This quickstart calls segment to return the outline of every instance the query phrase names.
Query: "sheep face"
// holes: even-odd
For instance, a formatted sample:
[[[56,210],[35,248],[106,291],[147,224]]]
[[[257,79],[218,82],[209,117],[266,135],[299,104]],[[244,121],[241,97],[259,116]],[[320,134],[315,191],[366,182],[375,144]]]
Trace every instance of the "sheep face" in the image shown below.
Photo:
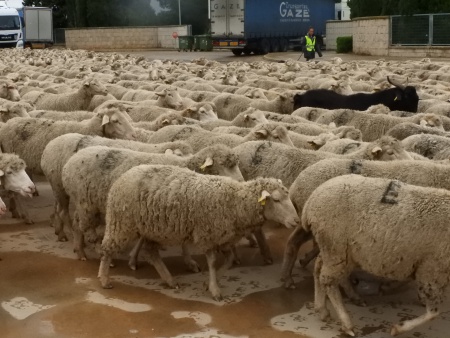
[[[178,89],[165,89],[161,92],[159,92],[155,94],[159,97],[158,101],[162,101],[164,107],[172,108],[173,109],[180,110],[183,106],[183,101],[177,90]]]
[[[413,160],[413,159],[404,148],[401,142],[393,138],[388,136],[384,136],[377,141],[373,143],[373,145],[368,147],[368,151],[370,156],[373,160],[385,161],[398,160]]]
[[[266,100],[268,99],[265,94],[263,90],[261,89],[255,89],[246,93],[245,96],[246,96],[253,99],[262,99]]]
[[[110,138],[126,139],[130,140],[134,140],[136,136],[134,132],[134,129],[130,122],[129,118],[127,114],[117,109],[113,109],[108,111],[99,113],[97,114],[97,118],[101,119],[101,124],[104,131],[104,136]]]
[[[219,119],[214,111],[214,105],[210,103],[200,103],[198,104],[190,107],[183,111],[182,114],[183,116],[201,121],[201,122],[214,121]]]
[[[263,112],[254,108],[250,108],[245,111],[239,114],[235,119],[239,121],[236,125],[248,128],[252,128],[258,125],[259,124],[267,123],[269,122],[266,118]]]
[[[12,191],[18,193],[23,196],[27,197],[32,197],[35,190],[35,186],[25,171],[25,162],[21,161],[16,165],[7,167],[3,170],[0,170],[0,177],[4,186],[6,190]]]
[[[90,96],[99,95],[105,96],[109,93],[106,87],[96,79],[95,79],[88,81],[83,82],[83,86],[87,92]]]
[[[3,123],[15,117],[31,117],[28,113],[27,105],[31,107],[32,106],[28,104],[16,103],[9,107],[0,107],[0,119]]]
[[[156,127],[156,131],[170,125],[181,125],[185,124],[185,118],[178,113],[168,113],[162,115],[155,120]]]
[[[221,76],[222,82],[222,84],[227,85],[236,86],[240,83],[239,82],[235,74],[226,74]]]
[[[223,145],[216,145],[214,146],[206,147],[194,155],[196,159],[197,170],[208,175],[216,175],[229,177],[234,180],[241,182],[245,181],[239,167],[239,160],[237,155],[229,148]]]
[[[1,198],[0,199],[0,216],[5,214],[7,210],[6,206]]]
[[[274,127],[268,124],[261,124],[253,128],[246,138],[253,141],[262,140],[277,142],[285,144],[294,147],[294,145],[288,134],[288,132],[286,128],[282,126],[276,126]]]
[[[20,95],[16,85],[14,84],[6,84],[7,88],[7,94],[6,99],[7,99],[11,101],[19,101],[20,99]]]
[[[420,121],[420,125],[423,126],[427,127],[434,128],[444,131],[443,123],[441,118],[439,116],[432,114],[426,114]]]
[[[278,186],[272,187],[269,189],[262,191],[258,201],[263,207],[264,212],[263,214],[265,219],[279,223],[283,224],[288,228],[296,227],[300,222],[298,215],[292,202],[289,197],[287,188],[283,186],[280,180],[278,180]]]

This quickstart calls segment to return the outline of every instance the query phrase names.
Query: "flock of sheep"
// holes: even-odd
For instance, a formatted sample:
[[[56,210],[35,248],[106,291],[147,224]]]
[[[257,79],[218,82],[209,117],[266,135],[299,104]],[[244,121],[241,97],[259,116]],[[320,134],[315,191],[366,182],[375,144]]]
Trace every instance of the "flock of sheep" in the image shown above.
[[[382,279],[405,281],[412,279],[418,284],[419,297],[426,307],[425,315],[394,325],[392,335],[408,331],[436,317],[450,276],[450,252],[448,219],[450,215],[450,84],[449,65],[426,59],[412,62],[374,61],[344,62],[338,58],[327,61],[304,63],[291,60],[281,63],[235,61],[228,64],[199,59],[188,62],[149,60],[137,56],[64,50],[10,50],[0,51],[0,172],[3,196],[13,217],[32,223],[22,199],[39,193],[31,180],[34,175],[45,175],[53,190],[56,203],[51,221],[59,241],[72,239],[78,259],[86,260],[85,245],[96,245],[101,258],[99,276],[103,288],[110,288],[109,271],[113,256],[133,244],[129,266],[135,270],[141,248],[146,250],[151,263],[169,287],[179,287],[158,253],[164,246],[181,246],[184,263],[196,273],[200,268],[190,253],[192,246],[205,252],[210,274],[209,291],[216,300],[222,297],[216,278],[240,258],[234,244],[244,236],[259,246],[264,263],[271,265],[273,258],[262,229],[266,222],[275,222],[294,229],[286,246],[281,275],[286,288],[295,286],[291,274],[300,245],[314,239],[314,249],[300,262],[303,266],[316,257],[314,272],[316,309],[324,321],[329,315],[325,300],[330,300],[347,334],[354,335],[354,328],[342,301],[339,286],[353,302],[364,303],[353,287],[351,273],[361,269]],[[363,111],[303,107],[293,111],[295,95],[311,89],[327,89],[343,94],[380,91],[391,87],[387,75],[415,87],[420,98],[417,113],[392,111],[380,104]],[[217,270],[215,265],[218,252],[225,256],[224,265]],[[7,213],[5,203],[0,199],[0,214]]]

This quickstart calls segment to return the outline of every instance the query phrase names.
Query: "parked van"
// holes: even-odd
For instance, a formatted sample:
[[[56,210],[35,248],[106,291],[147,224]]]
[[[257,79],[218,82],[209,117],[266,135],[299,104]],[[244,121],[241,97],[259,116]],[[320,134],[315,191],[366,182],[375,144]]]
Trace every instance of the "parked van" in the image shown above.
[[[23,39],[22,21],[17,10],[13,8],[5,7],[0,7],[0,48],[23,48],[24,44]]]

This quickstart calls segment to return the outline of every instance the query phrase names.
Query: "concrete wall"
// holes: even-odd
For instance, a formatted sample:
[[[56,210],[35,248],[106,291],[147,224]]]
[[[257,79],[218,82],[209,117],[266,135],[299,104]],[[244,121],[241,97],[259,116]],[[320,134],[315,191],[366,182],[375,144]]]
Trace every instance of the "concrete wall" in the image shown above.
[[[371,17],[359,18],[349,21],[328,21],[326,26],[327,42],[327,49],[332,50],[336,50],[336,38],[340,36],[353,36],[353,53],[363,55],[384,56],[401,57],[405,58],[412,57],[450,57],[450,47],[432,46],[400,46],[390,45],[390,17]]]
[[[369,17],[365,18],[358,18],[353,21],[353,51],[355,54],[372,55],[381,56],[386,55],[389,47],[389,23],[390,25],[389,17]]]
[[[114,50],[138,50],[156,48],[178,48],[178,39],[174,39],[172,35],[175,31],[180,36],[187,35],[190,27],[186,25],[184,26],[145,27],[117,27],[95,28],[71,29],[66,29],[65,33],[66,47],[72,49],[101,50],[101,51]]]
[[[336,50],[336,38],[344,36],[353,36],[353,22],[350,20],[346,20],[340,21],[328,21],[326,24],[326,46],[327,50]]]

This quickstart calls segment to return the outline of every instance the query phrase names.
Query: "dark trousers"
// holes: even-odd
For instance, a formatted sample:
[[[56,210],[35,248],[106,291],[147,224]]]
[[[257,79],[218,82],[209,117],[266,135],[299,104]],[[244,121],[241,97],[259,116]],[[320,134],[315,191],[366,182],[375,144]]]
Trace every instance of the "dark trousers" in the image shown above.
[[[315,51],[305,51],[304,54],[304,56],[308,62],[310,59],[314,59],[315,57]]]

